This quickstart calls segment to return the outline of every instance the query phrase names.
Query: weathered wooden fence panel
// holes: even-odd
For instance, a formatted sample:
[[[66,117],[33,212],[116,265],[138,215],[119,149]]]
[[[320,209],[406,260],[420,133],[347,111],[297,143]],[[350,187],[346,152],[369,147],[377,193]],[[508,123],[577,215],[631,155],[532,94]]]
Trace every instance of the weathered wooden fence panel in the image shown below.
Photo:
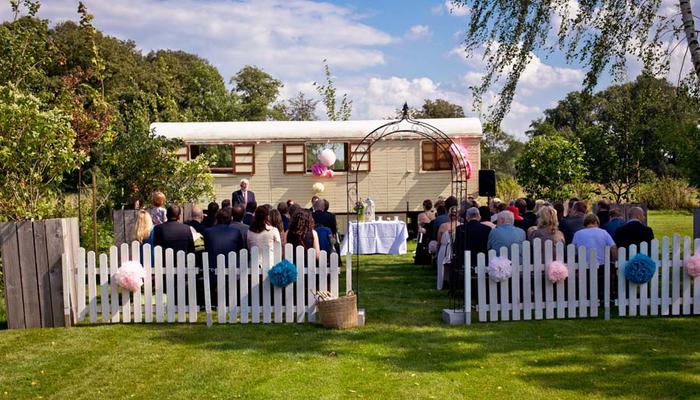
[[[284,288],[273,287],[268,276],[269,269],[282,259],[282,248],[278,244],[274,249],[258,248],[217,256],[216,265],[209,268],[207,253],[203,257],[203,271],[196,268],[194,254],[187,254],[145,245],[141,248],[136,241],[130,247],[124,243],[119,250],[114,245],[108,254],[96,255],[81,248],[75,262],[76,292],[79,322],[143,322],[196,323],[202,307],[209,323],[215,319],[217,323],[291,323],[314,322],[315,302],[309,290],[328,290],[337,296],[340,271],[338,255],[333,254],[329,257],[323,250],[319,255],[319,268],[315,267],[317,258],[314,249],[294,248],[289,243],[284,250],[284,257],[297,265],[297,281]],[[132,293],[117,287],[114,276],[122,262],[130,259],[139,261],[141,257],[146,277],[140,291]],[[204,290],[204,304],[197,304],[197,293]],[[216,306],[216,316],[212,316],[212,306]]]
[[[138,210],[128,209],[122,209],[118,210],[113,210],[113,220],[115,243],[118,247],[125,243],[131,243],[136,240],[135,231],[136,217]],[[180,222],[191,220],[192,210],[195,204],[189,203],[181,205]]]
[[[68,259],[74,260],[79,246],[78,223],[77,218],[0,223],[0,252],[3,263],[6,307],[8,315],[8,325],[9,329],[63,326],[71,322],[64,319],[64,283],[61,257],[65,254]]]

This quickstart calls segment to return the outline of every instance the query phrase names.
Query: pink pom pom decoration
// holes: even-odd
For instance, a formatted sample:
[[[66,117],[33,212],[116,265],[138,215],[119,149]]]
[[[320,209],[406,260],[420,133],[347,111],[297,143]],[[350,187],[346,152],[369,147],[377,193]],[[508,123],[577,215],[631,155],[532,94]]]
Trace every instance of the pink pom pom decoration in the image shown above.
[[[327,169],[325,173],[324,172],[324,177],[331,178],[335,177],[334,176],[334,171],[330,169]]]
[[[472,171],[471,165],[467,158],[467,151],[465,147],[460,144],[454,143],[448,148],[452,156],[453,162],[455,164],[460,168],[465,169],[466,179],[470,179]]]
[[[319,157],[319,161],[324,165],[328,167],[332,166],[336,161],[336,157],[335,152],[331,149],[325,149],[320,153]]]
[[[487,273],[489,274],[489,278],[495,282],[499,282],[507,280],[512,276],[512,263],[508,258],[504,257],[495,257],[490,260],[487,267]]]
[[[563,281],[568,278],[568,269],[565,264],[559,261],[553,261],[548,265],[546,270],[547,274],[547,278],[553,283],[557,283]]]
[[[143,268],[140,263],[133,261],[127,261],[122,264],[115,275],[116,282],[119,287],[132,292],[135,292],[139,290],[143,284],[143,280],[145,276]]]
[[[685,269],[689,276],[696,277],[700,276],[700,254],[696,254],[685,261]]]
[[[327,171],[327,167],[321,163],[317,162],[312,165],[312,172],[314,176],[318,177],[323,176],[325,175]]]

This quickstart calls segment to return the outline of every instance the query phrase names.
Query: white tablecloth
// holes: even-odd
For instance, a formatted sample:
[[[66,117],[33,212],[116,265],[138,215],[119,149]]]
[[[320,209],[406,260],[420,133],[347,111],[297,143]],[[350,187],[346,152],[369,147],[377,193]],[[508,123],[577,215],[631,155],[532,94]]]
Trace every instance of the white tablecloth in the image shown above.
[[[385,221],[363,222],[358,223],[353,221],[349,223],[346,230],[346,234],[342,242],[341,249],[341,256],[348,253],[367,254],[405,254],[407,251],[407,242],[408,234],[406,224],[402,221],[395,220],[393,221]],[[357,238],[357,247],[355,242]]]

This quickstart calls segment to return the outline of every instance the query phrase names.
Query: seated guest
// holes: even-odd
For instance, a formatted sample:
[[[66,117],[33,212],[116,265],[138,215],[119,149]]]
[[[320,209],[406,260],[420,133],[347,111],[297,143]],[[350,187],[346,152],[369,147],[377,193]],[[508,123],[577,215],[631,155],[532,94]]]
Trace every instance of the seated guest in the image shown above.
[[[243,243],[247,245],[247,234],[250,227],[242,222],[244,217],[245,213],[244,209],[242,205],[238,204],[239,205],[234,205],[231,209],[232,221],[231,225],[238,229],[241,233],[243,238]]]
[[[555,202],[552,206],[557,212],[557,217],[559,225],[561,225],[561,222],[564,217],[565,211],[564,204],[561,202]]]
[[[158,191],[154,191],[152,195],[152,205],[149,211],[154,226],[161,224],[167,221],[166,210],[164,207],[165,201],[165,196],[162,192]]]
[[[332,245],[333,241],[332,242],[333,234],[329,228],[322,225],[316,225],[314,229],[317,235],[319,242],[319,249],[322,251],[326,251],[329,256],[332,253],[333,249]]]
[[[254,192],[249,190],[249,183],[248,179],[241,179],[240,184],[240,189],[232,193],[232,205],[241,204],[246,209],[249,202],[254,202],[256,201]]]
[[[566,244],[572,243],[574,234],[585,227],[584,220],[587,210],[586,202],[578,201],[574,203],[574,204],[570,215],[562,219],[560,225],[560,229],[564,235]]]
[[[537,214],[542,207],[546,205],[551,205],[548,203],[541,199],[537,199],[535,202],[535,207],[534,205],[533,214],[534,212],[536,218]]]
[[[290,226],[291,224],[291,219],[293,219],[294,215],[295,214],[299,211],[303,209],[302,207],[297,204],[293,203],[288,207],[288,212],[290,220]],[[289,229],[288,227],[287,230]]]
[[[521,198],[515,201],[515,207],[519,213],[515,216],[515,226],[520,228],[527,232],[528,228],[535,226],[537,223],[537,217],[532,211],[528,211],[528,204],[526,199]],[[518,215],[522,218],[518,221]]]
[[[623,213],[621,209],[617,208],[610,210],[608,223],[603,225],[602,229],[606,230],[611,236],[611,237],[615,238],[616,231],[625,223]]]
[[[277,210],[280,214],[281,216],[283,228],[283,232],[285,232],[288,230],[289,222],[288,205],[284,202],[280,202],[277,206]]]
[[[269,214],[270,225],[276,228],[280,234],[282,246],[286,245],[286,232],[283,225],[282,215],[278,209],[270,209]],[[280,203],[283,204],[285,203]]]
[[[425,233],[424,225],[435,219],[435,215],[432,202],[430,199],[425,199],[422,204],[423,208],[423,212],[419,213],[417,217],[418,228],[420,233]]]
[[[528,232],[528,240],[532,241],[537,238],[541,239],[541,247],[544,253],[545,245],[545,241],[552,241],[553,250],[558,242],[564,243],[565,239],[563,233],[558,228],[557,210],[550,206],[543,206],[538,213],[538,222],[536,227],[532,227]]]
[[[247,225],[250,226],[252,222],[254,217],[254,213],[257,208],[257,203],[254,201],[249,201],[245,206],[245,214],[242,222]]]
[[[523,217],[521,216],[518,208],[514,205],[511,205],[507,206],[506,210],[511,212],[514,216],[514,225],[524,230],[524,231],[526,230],[519,226],[523,221]]]
[[[478,208],[478,210],[480,214],[480,223],[492,229],[496,227],[496,225],[492,222],[491,221],[491,217],[492,217],[490,209],[488,206],[482,206]]]
[[[161,246],[164,250],[170,248],[176,253],[179,251],[183,251],[187,253],[192,253],[195,251],[193,234],[190,227],[179,222],[180,214],[180,207],[176,205],[169,205],[166,211],[167,222],[161,224],[154,227],[153,240],[155,246]]]
[[[219,209],[219,207],[218,203],[214,202],[210,202],[208,205],[203,222],[204,227],[207,228],[214,226],[216,222],[216,214]]]
[[[609,215],[610,209],[610,203],[605,199],[600,199],[597,204],[597,209],[596,214],[599,219],[601,227],[606,225],[610,219]]]
[[[440,238],[438,235],[438,230],[443,223],[449,222],[450,218],[448,214],[449,210],[453,207],[458,207],[458,199],[454,196],[449,196],[445,201],[444,208],[445,212],[442,214],[438,213],[435,220],[434,225],[434,229],[433,236],[435,240],[439,240]]]
[[[467,210],[465,224],[457,227],[454,245],[455,255],[455,261],[454,265],[460,266],[464,266],[464,251],[470,251],[471,264],[473,268],[476,266],[478,253],[486,253],[488,249],[488,239],[492,228],[480,222],[482,217],[479,209],[472,207]],[[488,207],[484,206],[488,211]]]
[[[629,218],[627,222],[616,230],[614,238],[617,246],[626,248],[634,244],[639,248],[640,243],[645,242],[650,243],[654,238],[654,234],[652,229],[644,224],[645,219],[644,212],[640,207],[634,207],[629,210]]]
[[[432,229],[428,231],[430,236],[430,240],[437,240],[437,232],[439,228],[439,223],[443,223],[450,219],[447,215],[447,210],[443,204],[439,204],[436,208],[436,218],[429,223],[432,224]],[[446,218],[441,218],[444,216]]]
[[[294,204],[295,204],[295,201],[292,199],[288,199],[286,202],[288,208]]]
[[[599,228],[599,222],[598,217],[594,214],[587,214],[584,218],[584,228],[576,232],[571,242],[578,248],[584,246],[589,254],[592,249],[596,250],[597,261],[599,265],[604,265],[605,261],[605,253],[606,247],[610,246],[611,259],[614,259],[617,253],[617,249],[614,241],[607,231]]]
[[[313,248],[316,250],[316,258],[318,258],[320,250],[319,238],[314,229],[314,222],[310,212],[307,210],[301,209],[293,214],[290,224],[289,230],[287,234],[287,242],[293,245],[296,250],[296,247],[301,246],[306,250]]]
[[[232,206],[231,200],[227,199],[223,199],[221,204],[221,208],[228,208]]]
[[[237,252],[244,247],[243,238],[239,229],[231,225],[232,220],[230,208],[221,208],[216,215],[216,223],[213,227],[205,229],[204,234],[205,249],[208,254],[210,268],[214,268],[217,266],[216,261],[216,256],[220,254],[227,255],[230,251]]]
[[[263,259],[263,248],[267,247],[269,251],[270,261],[270,265],[274,265],[274,249],[275,243],[281,244],[281,237],[280,233],[276,227],[272,226],[269,216],[270,209],[269,205],[262,205],[255,210],[254,217],[247,234],[247,244],[249,249],[256,247],[259,249],[260,263]]]
[[[510,211],[506,210],[497,214],[497,224],[496,228],[490,231],[488,241],[488,250],[494,249],[499,255],[501,247],[505,247],[508,248],[508,254],[510,254],[510,246],[513,244],[519,244],[526,240],[526,233],[521,229],[514,226],[514,214]]]
[[[327,200],[323,199],[318,199],[314,205],[314,211],[312,216],[316,225],[321,225],[326,227],[330,229],[334,236],[337,232],[337,223],[336,216],[332,213],[328,212],[329,204]]]
[[[134,227],[135,231],[135,238],[139,243],[144,244],[148,244],[153,245],[153,224],[151,218],[150,213],[144,210],[138,210],[136,217],[136,223]]]
[[[191,213],[191,220],[183,222],[195,229],[198,233],[203,234],[205,227],[202,222],[203,222],[204,216],[202,209],[197,206],[193,206]]]

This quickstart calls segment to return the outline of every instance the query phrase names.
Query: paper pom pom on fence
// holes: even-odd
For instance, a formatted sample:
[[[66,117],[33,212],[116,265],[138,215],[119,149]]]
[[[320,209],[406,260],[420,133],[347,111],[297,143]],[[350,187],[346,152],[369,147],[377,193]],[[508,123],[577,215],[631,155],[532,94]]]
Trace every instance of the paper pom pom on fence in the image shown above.
[[[297,277],[297,273],[296,266],[286,259],[276,264],[269,270],[268,274],[270,281],[274,286],[282,288],[287,286],[292,283],[296,281]]]
[[[569,274],[568,269],[565,264],[559,261],[552,261],[547,267],[547,278],[553,283],[558,283],[567,279]]]
[[[319,155],[319,161],[327,167],[329,167],[333,165],[336,161],[336,157],[335,152],[331,149],[324,149]]]
[[[697,254],[685,260],[685,267],[686,271],[689,276],[696,277],[700,276],[700,254]]]
[[[139,291],[143,284],[143,280],[145,276],[143,267],[137,261],[128,261],[123,263],[114,276],[115,279],[118,286],[126,290],[133,292]]]
[[[311,170],[312,170],[312,174],[317,177],[324,176],[327,171],[328,171],[327,167],[323,164],[319,162],[317,162],[312,165]]]
[[[500,282],[509,279],[512,275],[512,263],[508,258],[504,257],[495,257],[490,260],[487,267],[487,271],[489,275],[490,279],[496,282]]]
[[[625,277],[627,280],[637,284],[643,284],[649,282],[653,276],[656,270],[656,263],[649,257],[641,253],[636,255],[626,262],[624,272]]]
[[[325,187],[322,183],[318,182],[313,184],[312,189],[314,194],[318,195],[324,192],[325,188]]]

